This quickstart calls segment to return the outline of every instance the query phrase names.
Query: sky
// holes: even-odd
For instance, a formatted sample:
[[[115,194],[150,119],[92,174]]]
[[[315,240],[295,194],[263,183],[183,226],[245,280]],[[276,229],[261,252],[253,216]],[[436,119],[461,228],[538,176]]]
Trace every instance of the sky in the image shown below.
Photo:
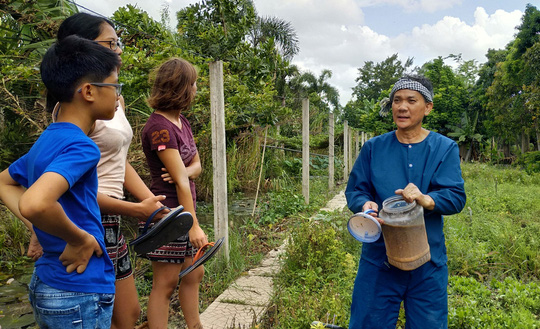
[[[296,31],[299,42],[300,51],[291,62],[305,71],[309,71],[318,76],[324,68],[332,71],[332,77],[327,81],[340,92],[340,102],[343,106],[349,101],[358,76],[358,70],[367,61],[380,62],[396,53],[403,63],[409,58],[414,58],[414,66],[419,66],[440,56],[445,57],[451,54],[461,54],[464,60],[474,60],[478,63],[485,63],[488,49],[502,49],[514,38],[528,2],[533,4],[533,0],[253,0],[258,14],[262,17],[276,17],[290,22]],[[117,8],[130,4],[147,12],[150,16],[159,21],[163,7],[168,7],[172,19],[169,27],[176,27],[176,11],[199,1],[195,0],[76,0],[76,4],[109,17]],[[79,11],[87,11],[80,7]]]

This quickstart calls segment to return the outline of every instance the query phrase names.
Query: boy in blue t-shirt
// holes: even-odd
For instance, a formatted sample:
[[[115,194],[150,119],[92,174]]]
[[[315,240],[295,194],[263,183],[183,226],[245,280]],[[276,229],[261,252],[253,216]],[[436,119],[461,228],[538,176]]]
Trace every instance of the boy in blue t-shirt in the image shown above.
[[[43,256],[36,262],[34,273],[29,288],[29,297],[38,326],[48,328],[67,328],[77,324],[79,328],[109,328],[113,307],[115,287],[115,276],[112,262],[105,252],[104,233],[97,201],[97,177],[96,166],[100,158],[100,150],[87,135],[96,120],[109,120],[114,116],[122,86],[118,81],[119,56],[108,48],[74,35],[50,46],[41,63],[41,77],[51,96],[58,100],[62,109],[56,122],[48,126],[28,152],[0,174],[0,198],[13,213],[33,229],[43,249]]]

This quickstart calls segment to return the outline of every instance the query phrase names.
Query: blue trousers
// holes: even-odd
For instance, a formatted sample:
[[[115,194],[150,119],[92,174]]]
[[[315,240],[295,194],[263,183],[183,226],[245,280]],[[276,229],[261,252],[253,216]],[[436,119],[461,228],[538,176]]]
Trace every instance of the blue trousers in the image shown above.
[[[64,291],[51,287],[41,281],[38,276],[34,273],[29,286],[29,297],[34,313],[36,321],[40,328],[45,329],[65,329],[69,328],[78,329],[110,329],[111,321],[115,294],[109,294],[87,293]]]
[[[354,286],[351,309],[351,315],[349,329],[375,329],[382,328],[395,329],[399,313],[400,305],[403,300],[406,319],[406,329],[440,328],[444,329],[448,328],[448,302],[447,297],[448,271],[447,264],[438,267],[431,261],[412,271],[404,271],[390,265],[382,267],[361,260]]]

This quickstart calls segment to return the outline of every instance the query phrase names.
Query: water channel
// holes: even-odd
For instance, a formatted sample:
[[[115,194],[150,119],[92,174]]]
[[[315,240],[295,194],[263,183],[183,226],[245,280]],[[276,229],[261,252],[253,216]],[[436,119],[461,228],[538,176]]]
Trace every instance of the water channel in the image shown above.
[[[18,266],[8,273],[4,273],[0,272],[0,329],[33,329],[38,327],[35,324],[34,317],[28,299],[28,287],[33,269],[33,263],[29,262]],[[243,225],[251,216],[253,208],[254,196],[237,196],[234,200],[230,200],[229,205],[229,222],[233,225]],[[197,216],[201,224],[205,226],[213,226],[213,211],[203,203],[198,203],[198,211]]]
[[[33,263],[27,263],[21,265],[10,273],[0,273],[0,329],[19,328],[34,328],[34,317],[28,299],[28,287],[33,269]]]

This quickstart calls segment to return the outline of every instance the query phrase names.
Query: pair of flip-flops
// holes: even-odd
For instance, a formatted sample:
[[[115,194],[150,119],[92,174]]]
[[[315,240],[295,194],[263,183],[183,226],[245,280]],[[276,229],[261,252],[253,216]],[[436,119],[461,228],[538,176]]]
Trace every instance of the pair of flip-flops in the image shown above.
[[[206,244],[198,250],[193,259],[193,264],[181,272],[180,271],[179,277],[181,278],[191,272],[198,267],[203,264],[215,254],[220,249],[225,238],[223,237],[214,242],[210,242]],[[209,247],[212,247],[207,251],[205,250]]]
[[[140,255],[146,254],[162,246],[167,244],[188,233],[192,226],[193,220],[192,214],[184,210],[183,206],[171,209],[165,206],[154,211],[147,220],[140,236],[130,242],[130,244],[136,253]],[[168,213],[150,228],[149,227],[152,222],[153,222],[155,215],[165,209],[170,209],[170,212]]]

